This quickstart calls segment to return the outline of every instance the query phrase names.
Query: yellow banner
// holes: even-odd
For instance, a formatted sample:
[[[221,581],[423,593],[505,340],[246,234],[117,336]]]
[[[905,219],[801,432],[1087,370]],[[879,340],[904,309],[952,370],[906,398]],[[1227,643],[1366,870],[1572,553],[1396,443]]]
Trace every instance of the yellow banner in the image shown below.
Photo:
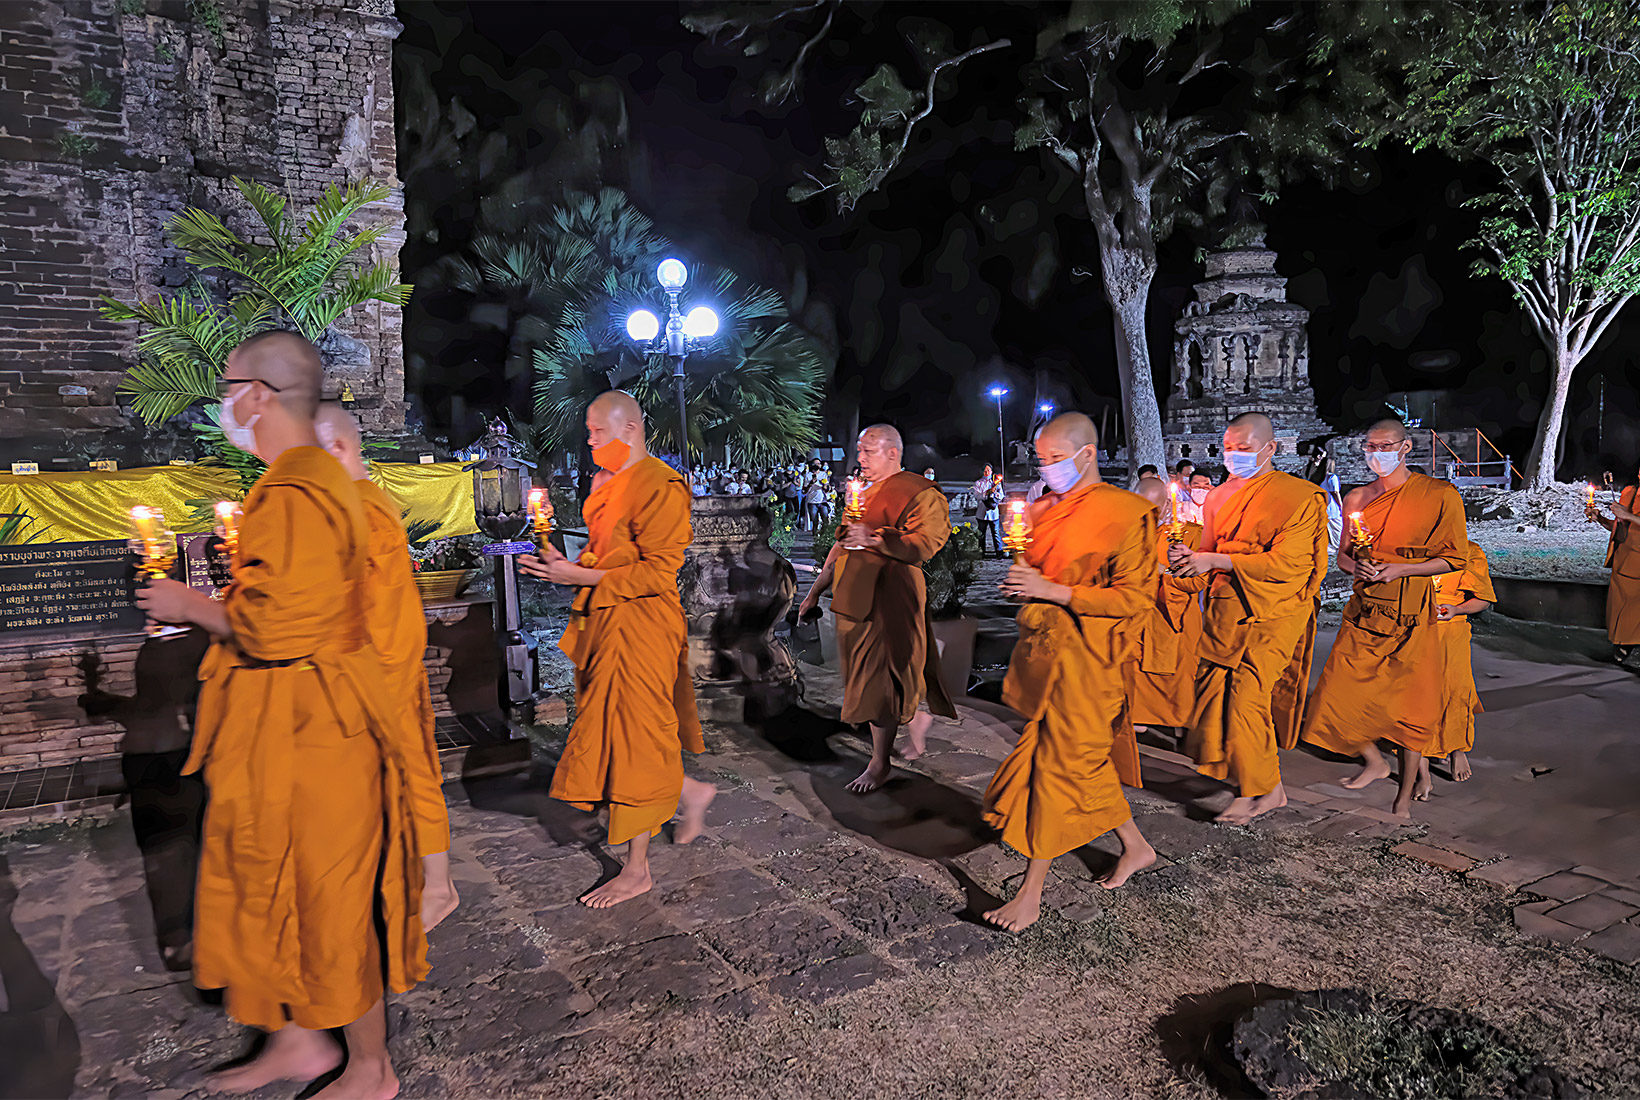
[[[27,530],[42,542],[102,541],[128,538],[129,510],[138,503],[163,510],[170,528],[181,534],[210,528],[191,523],[188,499],[220,500],[237,496],[238,478],[224,467],[185,465],[136,468],[111,472],[96,471],[26,475],[0,474],[0,513],[25,513],[36,522]],[[471,474],[458,463],[415,464],[373,463],[371,476],[413,521],[438,522],[437,538],[476,533]]]

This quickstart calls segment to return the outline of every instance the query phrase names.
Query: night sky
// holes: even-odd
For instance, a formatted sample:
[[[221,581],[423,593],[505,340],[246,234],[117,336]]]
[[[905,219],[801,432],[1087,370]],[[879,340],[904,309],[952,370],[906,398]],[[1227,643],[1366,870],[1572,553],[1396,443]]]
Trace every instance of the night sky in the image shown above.
[[[995,410],[983,391],[995,380],[1010,385],[1009,436],[1023,433],[1033,395],[1093,413],[1118,407],[1110,315],[1098,280],[1095,240],[1073,182],[1042,154],[1012,152],[1008,102],[985,103],[984,57],[962,72],[962,92],[935,116],[911,160],[845,218],[821,200],[795,206],[785,190],[820,154],[822,136],[846,132],[853,116],[840,100],[866,73],[835,64],[826,47],[816,50],[803,100],[769,112],[757,107],[723,53],[680,25],[677,4],[418,2],[400,4],[401,50],[427,51],[441,58],[432,80],[440,96],[459,95],[482,129],[508,132],[517,110],[485,74],[492,71],[570,92],[587,77],[617,76],[626,91],[634,138],[626,189],[688,259],[715,262],[782,290],[806,286],[811,310],[834,318],[841,353],[826,412],[836,433],[857,399],[863,422],[884,418],[948,456],[995,446]],[[1436,155],[1388,148],[1348,187],[1292,184],[1264,214],[1291,299],[1310,309],[1311,375],[1322,417],[1345,430],[1382,415],[1385,395],[1442,428],[1479,426],[1513,454],[1522,469],[1548,380],[1546,355],[1501,281],[1471,274],[1473,215],[1459,204],[1485,187],[1485,176]],[[1636,321],[1615,325],[1573,381],[1564,478],[1633,469],[1640,449]],[[1212,242],[1181,230],[1164,245],[1150,304],[1149,329],[1157,384],[1165,399],[1175,321],[1202,273],[1196,252]],[[477,407],[497,398],[476,378],[463,395]],[[1605,378],[1604,448],[1597,449],[1596,402]],[[980,132],[960,142],[941,114]],[[441,425],[439,400],[429,394],[430,427]]]

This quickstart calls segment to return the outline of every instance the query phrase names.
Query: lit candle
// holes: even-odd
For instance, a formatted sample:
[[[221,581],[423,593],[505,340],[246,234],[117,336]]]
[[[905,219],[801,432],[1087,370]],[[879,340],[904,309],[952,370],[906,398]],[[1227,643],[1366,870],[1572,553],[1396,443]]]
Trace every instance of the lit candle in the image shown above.
[[[544,488],[532,488],[528,495],[528,513],[535,540],[539,549],[544,549],[552,530],[551,522],[554,512]]]
[[[1593,483],[1589,483],[1587,486],[1586,506],[1592,506],[1594,502],[1595,490]]]
[[[849,478],[845,484],[845,510],[850,518],[859,518],[863,513],[863,486],[859,478]]]
[[[1014,539],[1022,540],[1025,535],[1025,512],[1026,502],[1021,500],[1010,501],[1010,533]]]

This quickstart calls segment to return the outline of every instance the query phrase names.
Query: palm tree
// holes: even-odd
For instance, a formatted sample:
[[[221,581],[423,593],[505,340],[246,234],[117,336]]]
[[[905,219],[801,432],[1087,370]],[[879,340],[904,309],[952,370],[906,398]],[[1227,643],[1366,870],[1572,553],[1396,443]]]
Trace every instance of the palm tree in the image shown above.
[[[571,195],[553,214],[543,236],[553,238],[556,247],[591,257],[585,277],[560,287],[563,306],[546,339],[534,347],[536,423],[546,447],[569,450],[580,445],[585,407],[597,394],[617,386],[631,392],[646,412],[652,445],[661,450],[680,451],[671,362],[661,355],[645,355],[626,338],[623,319],[634,304],[655,299],[653,272],[658,261],[674,250],[622,191],[607,189],[596,194]],[[733,273],[703,264],[691,273],[694,286],[707,289],[721,318],[720,336],[688,361],[686,388],[690,451],[728,443],[751,462],[768,461],[811,446],[818,437],[818,404],[826,370],[819,344],[789,319],[783,298],[773,289],[744,284]]]
[[[236,178],[234,182],[262,224],[254,234],[242,238],[213,213],[191,207],[166,224],[166,235],[193,267],[217,273],[232,289],[224,303],[197,278],[176,295],[151,302],[124,303],[104,296],[102,315],[112,321],[135,321],[144,326],[137,337],[139,361],[122,379],[116,391],[130,396],[137,415],[150,425],[160,424],[199,403],[216,403],[215,384],[232,349],[249,336],[274,327],[289,327],[318,342],[344,312],[369,300],[404,305],[412,288],[396,282],[391,266],[383,262],[358,264],[353,255],[379,238],[389,228],[383,223],[350,233],[347,223],[365,207],[390,195],[387,185],[367,181],[328,187],[304,220],[288,216],[286,197],[258,183]]]

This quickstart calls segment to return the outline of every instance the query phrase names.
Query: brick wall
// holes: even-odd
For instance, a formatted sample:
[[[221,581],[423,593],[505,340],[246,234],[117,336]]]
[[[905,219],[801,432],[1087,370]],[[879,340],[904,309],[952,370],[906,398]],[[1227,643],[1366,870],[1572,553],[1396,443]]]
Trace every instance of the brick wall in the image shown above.
[[[190,273],[160,235],[164,222],[189,204],[211,209],[239,230],[255,224],[229,178],[246,175],[285,192],[303,209],[329,184],[370,177],[394,185],[394,194],[366,215],[391,226],[372,256],[395,264],[403,238],[402,196],[397,189],[391,64],[392,42],[400,30],[390,0],[220,0],[199,4],[168,0],[7,0],[0,4],[0,437],[15,449],[23,438],[69,429],[139,429],[115,401],[114,386],[131,360],[135,326],[108,324],[97,313],[99,295],[152,297],[186,282]],[[368,427],[390,430],[402,426],[404,409],[400,308],[371,303],[348,314],[327,352],[335,387],[349,383]],[[207,24],[210,10],[219,13],[221,41]]]
[[[109,635],[0,642],[0,773],[120,755],[124,752],[160,752],[189,746],[198,663],[206,644],[198,631],[182,638],[151,640],[142,635]],[[429,640],[426,661],[435,709],[439,716],[496,709],[497,657],[491,602],[453,602],[428,607]]]

